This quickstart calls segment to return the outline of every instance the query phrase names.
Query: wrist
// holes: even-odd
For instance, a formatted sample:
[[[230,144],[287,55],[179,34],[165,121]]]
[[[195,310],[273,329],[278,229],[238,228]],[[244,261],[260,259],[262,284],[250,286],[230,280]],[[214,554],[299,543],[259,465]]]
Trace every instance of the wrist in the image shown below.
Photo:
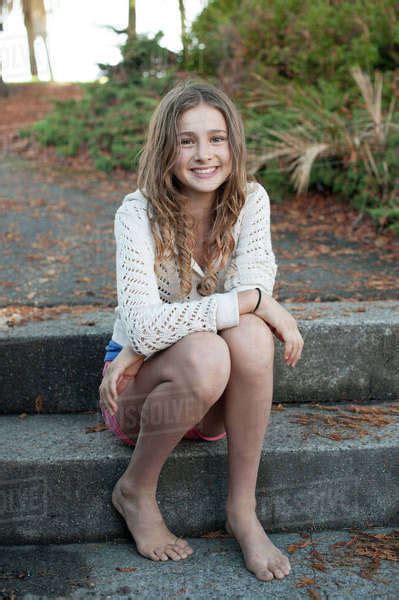
[[[267,314],[270,307],[275,301],[272,296],[267,295],[267,294],[262,291],[262,295],[260,303],[258,307],[255,312],[258,316],[261,316],[264,320],[267,316]]]
[[[259,307],[261,303],[262,297],[262,290],[258,287],[255,288],[258,294],[258,297],[257,302],[252,312],[255,314]]]
[[[257,303],[259,295],[256,289],[247,290],[238,292],[237,297],[238,295],[239,312],[240,316],[242,314],[252,313]]]
[[[140,354],[135,351],[131,345],[125,346],[125,348],[131,358],[135,360],[143,360],[144,362],[145,356]]]

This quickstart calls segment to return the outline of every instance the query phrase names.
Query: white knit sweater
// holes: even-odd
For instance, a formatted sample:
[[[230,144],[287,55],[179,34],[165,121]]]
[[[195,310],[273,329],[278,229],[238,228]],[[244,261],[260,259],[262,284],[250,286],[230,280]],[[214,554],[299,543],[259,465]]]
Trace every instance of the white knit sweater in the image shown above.
[[[116,246],[117,293],[118,305],[115,309],[116,316],[112,339],[123,346],[130,344],[135,351],[144,356],[146,360],[156,352],[170,346],[191,332],[203,331],[216,332],[239,324],[238,291],[259,287],[268,295],[272,295],[277,268],[270,237],[270,202],[267,192],[259,183],[251,182],[248,186],[247,198],[233,230],[235,248],[225,268],[219,272],[216,292],[209,296],[201,296],[197,290],[197,284],[204,277],[204,273],[193,257],[192,262],[192,292],[182,301],[178,300],[179,282],[176,255],[162,264],[160,277],[156,275],[154,268],[155,246],[147,213],[148,201],[139,190],[127,195],[116,212],[114,227]]]

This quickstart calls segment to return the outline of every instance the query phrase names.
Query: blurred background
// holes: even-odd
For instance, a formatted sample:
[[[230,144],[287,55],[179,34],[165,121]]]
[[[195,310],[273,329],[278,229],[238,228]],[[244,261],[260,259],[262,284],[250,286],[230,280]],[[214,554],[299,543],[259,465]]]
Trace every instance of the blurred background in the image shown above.
[[[58,156],[70,157],[86,151],[97,169],[109,172],[116,168],[133,169],[149,117],[159,98],[178,80],[186,77],[204,79],[222,87],[239,105],[246,124],[250,172],[267,179],[268,188],[276,199],[311,189],[345,196],[361,214],[367,213],[380,225],[398,232],[397,178],[399,132],[397,111],[399,42],[398,3],[394,0],[271,0],[130,0],[101,1],[87,0],[1,0],[0,50],[2,95],[7,95],[13,82],[83,82],[70,90],[73,99],[56,107],[43,121],[17,132],[19,136],[32,138],[39,144],[56,148]]]
[[[116,64],[122,59],[120,45],[126,41],[127,35],[122,33],[118,34],[115,29],[121,31],[129,25],[129,2],[125,0],[106,1],[88,0],[49,0],[23,2],[16,0],[12,2],[2,2],[3,10],[3,29],[0,48],[4,82],[31,81],[31,75],[37,75],[41,81],[92,81],[102,76],[97,62]],[[160,30],[164,31],[163,45],[171,50],[178,52],[182,49],[179,9],[179,3],[175,0],[149,0],[135,3],[135,31],[139,34],[154,35]],[[186,3],[186,21],[188,27],[205,6],[205,0],[192,0]],[[33,48],[32,65],[29,59],[29,47],[33,39]]]
[[[180,80],[191,79],[214,83],[228,93],[238,106],[244,121],[248,151],[248,172],[266,187],[272,203],[272,238],[279,265],[275,297],[288,301],[367,300],[397,298],[399,291],[399,66],[399,6],[397,0],[175,0],[23,0],[0,0],[0,165],[2,225],[7,242],[0,264],[0,305],[56,305],[61,302],[115,305],[113,222],[115,210],[125,194],[135,190],[137,164],[151,114],[164,94]]]

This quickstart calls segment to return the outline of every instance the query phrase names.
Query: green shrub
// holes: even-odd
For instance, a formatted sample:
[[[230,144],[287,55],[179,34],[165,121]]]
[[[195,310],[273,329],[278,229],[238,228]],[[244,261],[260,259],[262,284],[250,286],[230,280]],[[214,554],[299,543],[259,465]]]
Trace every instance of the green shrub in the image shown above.
[[[341,91],[353,86],[349,69],[356,64],[363,70],[370,72],[377,69],[383,72],[392,71],[397,68],[399,56],[399,34],[397,0],[391,0],[330,0],[224,0],[211,0],[192,25],[190,48],[190,67],[207,75],[218,75],[221,80],[242,82],[247,80],[247,74],[254,72],[273,81],[297,81],[304,85],[316,85],[320,81],[334,81],[339,83]]]
[[[287,185],[300,194],[308,189],[328,190],[350,201],[359,211],[368,213],[382,225],[397,231],[395,208],[399,205],[398,169],[399,125],[399,113],[394,111],[395,99],[392,91],[388,108],[383,101],[383,79],[381,73],[376,72],[373,83],[360,69],[352,69],[352,75],[358,86],[358,98],[351,95],[346,98],[346,104],[338,104],[331,93],[334,85],[324,86],[322,92],[313,87],[286,86],[282,88],[260,78],[255,78],[259,83],[247,96],[243,95],[243,113],[246,117],[249,140],[251,172],[263,176],[272,182],[272,193],[279,196],[287,192]]]
[[[149,86],[129,86],[108,82],[103,85],[96,83],[89,87],[83,100],[79,102],[75,101],[57,102],[54,110],[41,121],[35,124],[30,131],[42,145],[56,146],[58,156],[73,156],[87,148],[96,168],[109,172],[114,167],[121,166],[126,169],[132,169],[136,155],[143,144],[145,132],[150,116],[160,99],[157,93]]]
[[[96,82],[82,85],[84,92],[83,100],[56,101],[54,108],[42,121],[22,131],[25,137],[32,135],[44,146],[54,145],[59,156],[74,156],[86,148],[97,169],[108,172],[117,167],[132,169],[137,162],[137,155],[143,144],[145,132],[151,115],[166,90],[173,86],[175,79],[175,69],[164,70],[165,66],[176,63],[176,55],[161,47],[159,41],[163,34],[160,32],[152,38],[141,36],[127,42],[122,49],[124,60],[117,66],[100,65],[109,79],[103,84]]]
[[[396,76],[392,68],[398,53],[399,29],[393,16],[393,1],[385,0],[379,4],[366,0],[358,15],[360,0],[336,2],[281,0],[265,3],[258,0],[213,0],[195,24],[189,60],[193,70],[202,65],[207,81],[227,90],[240,108],[246,129],[250,171],[263,181],[275,201],[290,196],[297,189],[327,190],[346,198],[361,211],[367,212],[381,225],[397,232],[397,185],[395,175],[398,171],[398,113],[393,115],[392,122],[397,124],[387,134],[381,147],[375,144],[371,135],[374,125],[347,67],[355,61],[371,68],[377,65],[385,71],[381,97],[382,107],[390,102],[397,88]],[[59,156],[73,156],[86,149],[98,170],[109,172],[118,167],[130,170],[136,167],[150,116],[161,98],[178,81],[181,56],[164,50],[159,43],[161,35],[157,34],[153,39],[141,36],[122,47],[123,61],[117,66],[101,65],[108,82],[83,84],[84,96],[81,101],[56,102],[53,111],[31,128],[21,130],[21,136],[34,135],[42,145],[54,145]],[[327,146],[328,157],[319,152],[309,159],[304,151],[319,146]],[[371,164],[364,155],[365,141],[371,144]],[[205,29],[210,17],[215,18],[212,32]],[[302,171],[297,167],[307,163],[309,168]],[[203,51],[198,44],[207,42]]]

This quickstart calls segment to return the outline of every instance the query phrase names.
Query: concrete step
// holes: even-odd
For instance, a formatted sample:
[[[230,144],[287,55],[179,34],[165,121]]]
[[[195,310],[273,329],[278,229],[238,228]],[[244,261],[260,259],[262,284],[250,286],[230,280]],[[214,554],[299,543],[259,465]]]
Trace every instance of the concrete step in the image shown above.
[[[336,412],[307,404],[287,406],[283,411],[273,410],[264,443],[259,473],[257,493],[259,518],[269,531],[288,531],[359,526],[385,526],[394,523],[398,516],[399,478],[399,414],[391,416],[389,424],[380,427],[364,426],[361,432],[339,425],[335,428],[315,424],[301,425],[296,420],[322,414],[336,420]],[[35,415],[22,418],[12,415],[0,417],[1,540],[5,544],[98,541],[129,535],[124,522],[111,504],[111,494],[114,484],[125,470],[133,451],[108,430],[86,434],[86,428],[100,422],[98,414],[64,414],[60,415]],[[159,505],[168,525],[179,535],[199,536],[206,531],[222,528],[224,523],[227,482],[227,443],[182,440],[169,457],[161,473],[158,491]],[[398,404],[378,403],[380,409],[398,409]],[[338,439],[350,435],[353,439]]]
[[[390,400],[395,399],[399,384],[399,304],[392,301],[376,302],[330,302],[326,303],[286,304],[287,309],[296,317],[305,343],[302,357],[295,369],[286,367],[283,360],[283,345],[276,337],[276,354],[274,376],[275,387],[274,402],[302,402]],[[11,328],[4,325],[0,330],[0,346],[2,358],[0,365],[1,399],[0,414],[35,413],[35,400],[41,396],[44,413],[67,413],[96,409],[105,347],[111,336],[114,316],[113,310],[99,311],[73,317],[66,315],[44,322],[32,322]]]
[[[382,560],[376,572],[371,571],[371,559],[357,554],[356,533],[343,530],[312,533],[306,539],[296,533],[270,534],[271,541],[289,557],[292,571],[285,579],[262,582],[246,569],[238,543],[231,537],[211,539],[187,539],[194,551],[188,559],[177,561],[154,562],[139,555],[133,542],[120,540],[94,544],[40,545],[0,547],[2,572],[0,584],[0,592],[4,598],[54,599],[63,598],[77,599],[92,597],[106,600],[118,598],[203,600],[236,599],[261,600],[292,600],[313,598],[343,600],[397,600],[399,591],[397,564],[394,560]],[[365,531],[371,536],[382,535],[393,537],[392,529],[378,528]],[[333,547],[351,541],[349,546]],[[302,545],[294,551],[293,545]]]

